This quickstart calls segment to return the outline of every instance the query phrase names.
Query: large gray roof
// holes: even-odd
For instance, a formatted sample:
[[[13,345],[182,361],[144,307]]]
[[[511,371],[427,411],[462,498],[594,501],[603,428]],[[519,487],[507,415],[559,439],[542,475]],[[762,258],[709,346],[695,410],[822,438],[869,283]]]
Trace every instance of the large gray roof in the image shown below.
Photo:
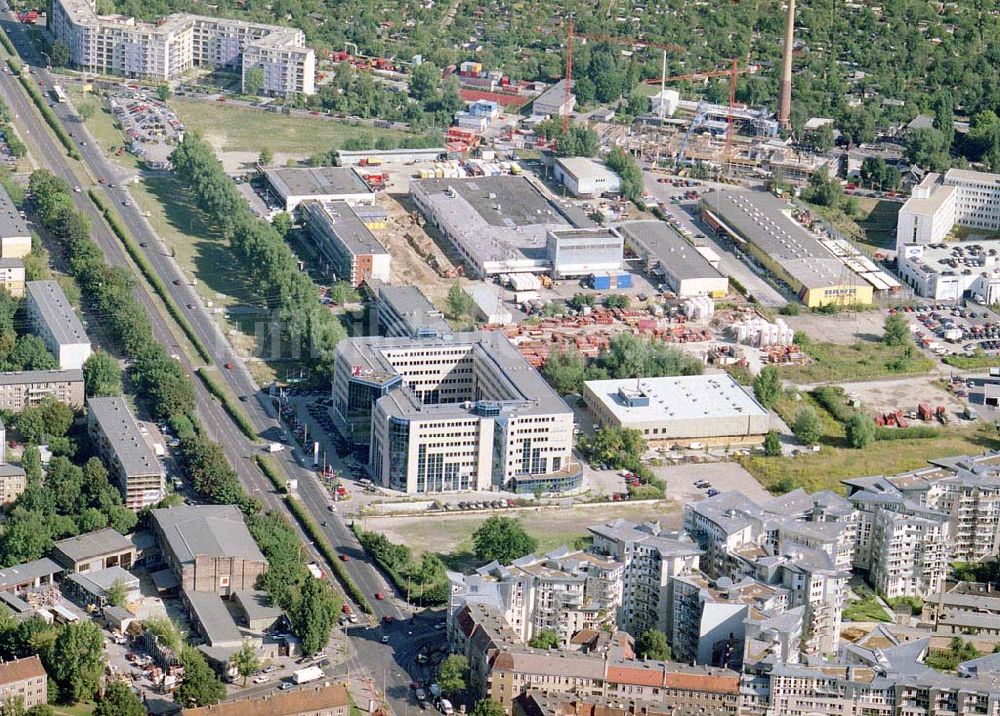
[[[0,569],[0,589],[6,589],[14,586],[32,581],[41,577],[57,574],[63,570],[61,566],[49,558],[43,558],[29,562]]]
[[[89,339],[83,326],[58,283],[52,280],[29,281],[26,285],[28,299],[36,305],[40,316],[50,332],[59,345],[89,343]]]
[[[263,562],[264,558],[245,524],[242,514],[235,505],[193,505],[153,510],[152,515],[164,535],[173,554],[183,563],[192,562],[197,554],[212,557],[234,557]]]
[[[341,253],[340,249],[332,246],[324,246],[325,243],[336,241],[343,245],[352,255],[378,255],[389,253],[362,220],[345,201],[305,201],[301,206],[312,237],[326,255]]]
[[[123,397],[92,397],[87,400],[88,413],[98,422],[126,476],[127,477],[148,475],[163,471],[154,452],[139,429],[138,425]]]
[[[718,278],[723,276],[696,248],[677,233],[674,229],[664,222],[655,220],[625,222],[619,226],[626,239],[639,244],[680,280],[704,278]]]
[[[0,372],[0,385],[31,384],[65,382],[83,382],[82,369],[67,369],[65,370],[44,370],[9,372]]]
[[[452,329],[440,310],[432,304],[418,287],[412,285],[398,286],[390,286],[373,279],[371,283],[377,291],[380,311],[386,312],[403,323],[409,336],[433,333],[440,334],[450,333]]]
[[[59,551],[74,562],[77,562],[109,554],[133,549],[133,545],[130,539],[111,528],[105,528],[62,540],[54,543],[54,549]]]
[[[243,636],[221,597],[213,592],[205,592],[185,591],[184,596],[209,645],[213,647],[227,647],[240,646],[243,641]]]
[[[328,196],[358,194],[373,194],[370,188],[353,169],[348,167],[315,167],[313,168],[283,168],[266,170],[265,175],[272,187],[282,198],[310,196]]]

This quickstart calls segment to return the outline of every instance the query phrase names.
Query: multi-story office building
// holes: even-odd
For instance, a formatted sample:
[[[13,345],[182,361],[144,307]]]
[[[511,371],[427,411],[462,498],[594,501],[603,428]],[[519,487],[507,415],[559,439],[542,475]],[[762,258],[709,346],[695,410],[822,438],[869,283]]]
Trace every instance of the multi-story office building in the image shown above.
[[[1000,230],[1000,175],[961,169],[950,169],[943,175],[932,173],[927,174],[921,184],[914,188],[911,197],[900,210],[897,225],[897,249],[906,244],[926,245],[942,241],[955,225],[981,229],[994,232]]]
[[[243,90],[247,85],[247,74],[258,68],[263,78],[261,91],[273,95],[286,96],[315,93],[315,52],[305,46],[305,33],[293,28],[182,13],[173,14],[152,23],[118,15],[97,15],[96,0],[52,0],[49,10],[49,28],[55,37],[69,45],[71,63],[84,71],[133,78],[168,81],[176,78],[192,68],[222,66],[238,68],[241,73]]]
[[[450,325],[442,314],[416,286],[390,286],[376,280],[366,282],[377,297],[378,334],[389,337],[438,337],[452,332]]]
[[[344,201],[323,202],[310,200],[300,204],[298,208],[315,246],[324,260],[325,269],[334,279],[346,281],[353,287],[358,288],[365,280],[376,279],[385,282],[390,280],[390,254],[351,207]]]
[[[501,487],[522,492],[568,490],[580,485],[581,469],[572,459],[573,413],[501,332],[477,332],[422,338],[354,338],[338,343],[332,383],[333,414],[336,427],[356,451],[366,456],[370,475],[376,484],[410,494],[425,494]]]
[[[120,397],[90,397],[87,402],[87,412],[88,432],[98,453],[105,463],[111,476],[117,480],[127,508],[137,511],[160,502],[165,495],[164,470],[139,427],[125,400]]]
[[[494,562],[479,569],[470,577],[451,573],[452,593],[449,610],[450,614],[464,606],[467,597],[475,602],[491,604],[503,617],[520,639],[527,642],[544,630],[554,631],[559,637],[561,646],[566,647],[575,635],[584,630],[596,630],[608,625],[613,625],[622,602],[623,564],[588,552],[570,552],[564,547],[540,558],[529,555],[505,566]]]
[[[58,283],[51,280],[27,282],[26,308],[34,333],[42,338],[50,352],[54,354],[59,364],[59,369],[80,369],[91,354],[91,343],[83,326]]]
[[[36,405],[49,396],[75,409],[82,407],[85,397],[82,369],[72,370],[49,370],[0,373],[0,409],[16,413],[27,407]]]

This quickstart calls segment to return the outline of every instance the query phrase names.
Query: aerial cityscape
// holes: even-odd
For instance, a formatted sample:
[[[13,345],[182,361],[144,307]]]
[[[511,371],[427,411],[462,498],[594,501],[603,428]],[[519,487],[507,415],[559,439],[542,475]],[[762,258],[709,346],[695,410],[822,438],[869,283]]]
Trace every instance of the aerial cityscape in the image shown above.
[[[751,2],[331,0],[220,3],[197,0],[0,0],[0,716],[404,716],[421,711],[478,716],[1000,716],[1000,53],[1000,9],[990,2]]]

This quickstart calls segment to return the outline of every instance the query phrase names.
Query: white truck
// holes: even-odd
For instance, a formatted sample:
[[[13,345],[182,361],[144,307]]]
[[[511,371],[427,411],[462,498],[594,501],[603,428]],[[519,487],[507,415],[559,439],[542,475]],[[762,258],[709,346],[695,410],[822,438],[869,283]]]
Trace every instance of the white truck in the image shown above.
[[[318,680],[326,676],[321,668],[317,666],[310,666],[296,671],[295,671],[292,678],[293,682],[298,685],[307,683]]]
[[[272,453],[280,452],[285,449],[285,446],[280,443],[274,442],[270,442],[266,447],[267,452]]]

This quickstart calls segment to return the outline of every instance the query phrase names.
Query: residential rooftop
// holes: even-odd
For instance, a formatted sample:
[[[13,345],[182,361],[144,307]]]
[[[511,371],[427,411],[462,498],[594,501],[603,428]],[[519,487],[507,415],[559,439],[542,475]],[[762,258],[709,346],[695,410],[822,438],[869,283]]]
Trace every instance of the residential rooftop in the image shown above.
[[[27,298],[36,305],[40,316],[55,340],[60,345],[89,343],[89,339],[81,322],[58,283],[53,280],[43,280],[26,282]]]
[[[123,397],[92,397],[87,400],[88,413],[97,421],[126,477],[142,476],[164,472],[153,450],[140,430],[137,422]]]
[[[83,382],[83,374],[81,369],[68,369],[64,370],[47,370],[4,372],[0,373],[0,385],[33,384],[64,382]]]
[[[15,237],[30,237],[31,233],[25,221],[21,216],[19,211],[14,204],[5,188],[0,185],[0,238]]]

